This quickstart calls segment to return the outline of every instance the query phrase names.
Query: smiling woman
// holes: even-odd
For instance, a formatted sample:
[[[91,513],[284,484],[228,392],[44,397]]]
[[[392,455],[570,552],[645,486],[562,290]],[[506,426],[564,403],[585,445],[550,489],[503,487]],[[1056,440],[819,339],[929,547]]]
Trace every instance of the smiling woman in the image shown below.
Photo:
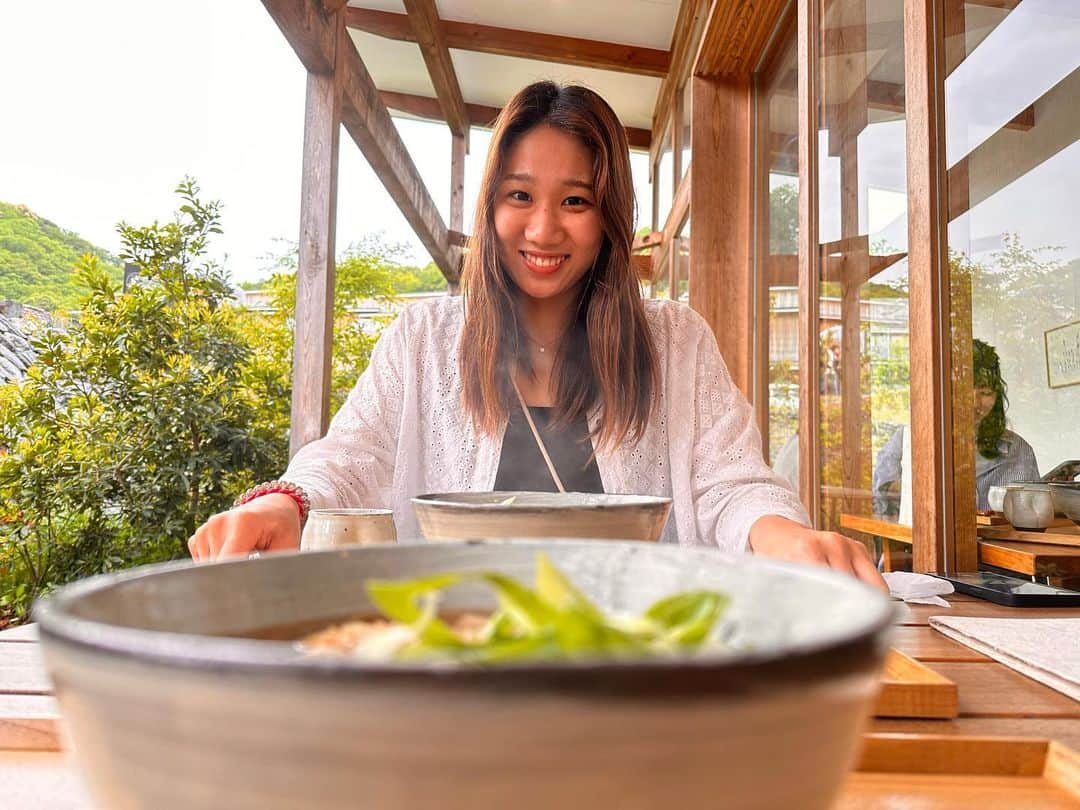
[[[281,482],[261,486],[231,511],[213,518],[190,539],[193,557],[202,560],[254,550],[296,548],[307,508],[361,506],[391,508],[401,538],[419,534],[410,500],[421,493],[535,489],[638,494],[671,498],[672,512],[661,540],[684,545],[706,545],[825,565],[885,587],[864,546],[834,533],[814,532],[796,495],[764,463],[751,408],[729,376],[711,329],[697,313],[675,300],[643,300],[630,260],[635,211],[626,134],[609,105],[589,88],[542,82],[525,87],[506,104],[493,131],[462,281],[463,299],[447,298],[410,306],[383,334],[367,368],[325,436],[299,450]]]
[[[640,440],[649,418],[658,372],[644,307],[629,260],[634,200],[624,131],[608,104],[587,88],[538,83],[523,90],[505,109],[493,135],[474,226],[474,248],[466,262],[463,278],[469,312],[461,340],[491,347],[495,351],[461,353],[465,409],[485,432],[495,432],[515,407],[515,382],[528,405],[551,407],[555,427],[583,423],[590,410],[599,407],[597,443],[606,447],[624,439]]]

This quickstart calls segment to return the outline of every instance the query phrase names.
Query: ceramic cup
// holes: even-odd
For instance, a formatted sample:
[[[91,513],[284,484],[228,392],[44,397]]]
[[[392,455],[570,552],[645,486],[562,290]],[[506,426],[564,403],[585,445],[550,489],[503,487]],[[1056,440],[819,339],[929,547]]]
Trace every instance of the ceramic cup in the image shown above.
[[[987,493],[987,499],[990,510],[1001,513],[1003,511],[1004,499],[1006,491],[1006,486],[990,486]]]
[[[387,509],[351,508],[314,509],[310,512],[301,540],[301,551],[318,550],[342,546],[379,544],[396,542],[397,536],[392,511]]]
[[[1055,510],[1052,494],[1048,484],[1030,482],[1032,483],[1014,483],[1007,486],[1003,507],[1006,518],[1015,528],[1028,531],[1043,531],[1054,522]]]

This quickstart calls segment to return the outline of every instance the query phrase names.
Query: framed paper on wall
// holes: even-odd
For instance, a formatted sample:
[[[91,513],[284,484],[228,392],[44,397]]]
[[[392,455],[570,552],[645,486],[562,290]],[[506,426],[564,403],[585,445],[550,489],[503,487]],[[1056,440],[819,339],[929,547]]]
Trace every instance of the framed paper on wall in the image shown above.
[[[1059,388],[1080,384],[1080,321],[1045,331],[1045,342],[1048,384],[1050,388]]]

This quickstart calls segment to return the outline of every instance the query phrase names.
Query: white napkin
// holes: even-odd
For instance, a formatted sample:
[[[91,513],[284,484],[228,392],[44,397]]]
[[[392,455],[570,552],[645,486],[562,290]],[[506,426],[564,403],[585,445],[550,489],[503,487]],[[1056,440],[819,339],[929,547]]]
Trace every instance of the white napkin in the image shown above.
[[[955,592],[952,583],[939,578],[910,572],[897,571],[882,573],[883,577],[889,586],[891,596],[909,603],[927,604],[950,608],[950,603],[940,596]]]

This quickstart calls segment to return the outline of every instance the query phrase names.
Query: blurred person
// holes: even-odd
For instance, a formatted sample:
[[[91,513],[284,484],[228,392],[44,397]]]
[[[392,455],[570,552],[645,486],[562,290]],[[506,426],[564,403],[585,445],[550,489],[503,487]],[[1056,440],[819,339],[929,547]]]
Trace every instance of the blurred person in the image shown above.
[[[973,342],[973,368],[974,430],[976,437],[975,471],[976,475],[976,510],[989,510],[988,495],[990,487],[1004,485],[1014,481],[1032,481],[1040,479],[1034,451],[1025,440],[1006,426],[1007,386],[1001,374],[999,357],[994,347],[976,338]],[[899,511],[899,495],[901,487],[904,432],[906,428],[901,426],[879,452],[873,474],[875,513],[895,517]]]

